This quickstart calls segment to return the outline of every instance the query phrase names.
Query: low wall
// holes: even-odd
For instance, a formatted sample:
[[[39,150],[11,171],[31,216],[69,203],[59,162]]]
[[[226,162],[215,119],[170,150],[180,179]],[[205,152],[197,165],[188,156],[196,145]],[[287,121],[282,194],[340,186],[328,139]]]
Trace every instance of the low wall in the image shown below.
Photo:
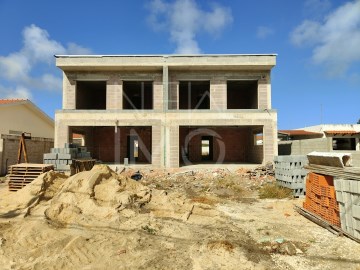
[[[17,158],[19,146],[19,141],[20,137],[15,135],[6,135],[2,134],[0,142],[0,175],[6,175],[8,166],[13,165],[17,163]],[[54,140],[49,138],[34,137],[30,140],[26,140],[26,145],[28,160],[29,163],[43,163],[43,153],[49,153],[51,148],[54,146]],[[21,162],[24,162],[24,156],[22,153],[22,158]]]

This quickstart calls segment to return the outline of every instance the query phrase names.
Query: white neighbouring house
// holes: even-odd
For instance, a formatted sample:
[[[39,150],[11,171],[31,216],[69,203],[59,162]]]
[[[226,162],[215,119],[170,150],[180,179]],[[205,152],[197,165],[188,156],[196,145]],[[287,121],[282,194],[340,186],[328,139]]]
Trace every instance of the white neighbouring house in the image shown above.
[[[16,164],[18,151],[19,137],[22,132],[31,133],[32,139],[26,141],[26,145],[28,154],[29,162],[34,163],[42,163],[43,157],[43,153],[49,152],[50,148],[53,147],[54,131],[54,121],[45,113],[33,103],[29,100],[25,99],[0,99],[0,132],[1,136],[0,141],[0,175],[6,174],[8,166]]]

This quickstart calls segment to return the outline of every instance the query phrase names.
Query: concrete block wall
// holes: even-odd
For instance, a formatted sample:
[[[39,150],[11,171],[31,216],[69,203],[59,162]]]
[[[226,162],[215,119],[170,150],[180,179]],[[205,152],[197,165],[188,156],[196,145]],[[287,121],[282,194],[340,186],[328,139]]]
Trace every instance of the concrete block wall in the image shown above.
[[[356,238],[360,239],[360,181],[351,179],[340,178],[336,177],[334,180],[334,184],[336,192],[336,198],[339,204],[340,217],[341,223],[341,228],[348,233]]]
[[[0,153],[1,157],[0,170],[0,175],[5,175],[9,166],[12,165],[17,164],[17,158],[19,146],[19,136],[11,135],[1,135],[1,140],[2,144],[0,148],[2,150]],[[49,152],[54,145],[54,139],[35,137],[30,140],[26,140],[26,145],[28,161],[30,163],[43,163],[43,154]],[[25,162],[23,153],[21,162]]]
[[[305,183],[307,172],[303,167],[304,165],[308,164],[307,156],[303,155],[295,155],[291,156],[277,156],[274,158],[275,172],[275,177],[278,185],[288,188],[292,189],[294,193],[294,196],[300,196],[305,195],[306,192]]]

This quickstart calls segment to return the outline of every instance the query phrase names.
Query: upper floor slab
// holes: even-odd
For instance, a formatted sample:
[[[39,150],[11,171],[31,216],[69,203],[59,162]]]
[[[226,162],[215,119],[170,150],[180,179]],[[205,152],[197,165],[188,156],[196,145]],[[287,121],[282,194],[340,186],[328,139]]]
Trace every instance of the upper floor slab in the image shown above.
[[[165,66],[172,70],[271,70],[276,64],[276,54],[214,54],[212,55],[55,55],[56,59],[56,66],[65,71],[98,71],[145,70],[160,71]]]

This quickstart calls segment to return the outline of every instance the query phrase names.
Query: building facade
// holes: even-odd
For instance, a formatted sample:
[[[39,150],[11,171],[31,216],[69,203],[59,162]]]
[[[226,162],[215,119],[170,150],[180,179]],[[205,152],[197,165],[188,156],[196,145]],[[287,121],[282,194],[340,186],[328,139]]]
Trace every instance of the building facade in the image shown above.
[[[31,101],[26,99],[0,99],[0,175],[5,175],[9,166],[17,163],[17,159],[19,147],[19,143],[20,135],[24,132],[31,134],[31,139],[26,140],[27,155],[29,163],[43,163],[43,154],[50,151],[50,149],[54,144],[54,121]],[[22,162],[25,160],[22,157]]]
[[[276,65],[276,55],[206,55],[102,56],[77,56],[57,55],[56,64],[63,72],[63,108],[55,113],[55,147],[63,147],[64,143],[71,142],[75,136],[82,136],[84,144],[95,158],[105,163],[114,164],[130,163],[141,164],[150,164],[155,167],[176,167],[193,164],[214,163],[248,163],[261,164],[272,160],[277,153],[277,112],[271,108],[271,69]],[[257,143],[256,136],[263,137],[261,144]]]

